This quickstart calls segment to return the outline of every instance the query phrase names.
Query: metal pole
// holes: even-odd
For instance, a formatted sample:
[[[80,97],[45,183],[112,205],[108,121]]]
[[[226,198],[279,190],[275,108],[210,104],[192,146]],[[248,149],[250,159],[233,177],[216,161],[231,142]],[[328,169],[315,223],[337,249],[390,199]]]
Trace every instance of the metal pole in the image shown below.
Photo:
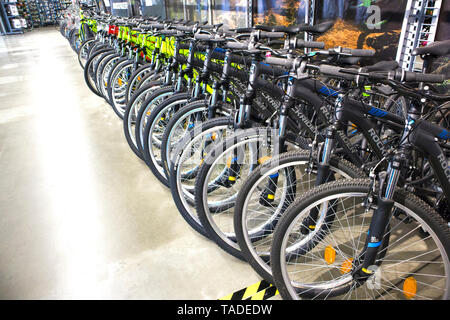
[[[211,0],[208,0],[208,23],[210,24],[214,24],[213,19],[213,10],[215,6],[215,1]]]
[[[253,25],[253,0],[247,0],[247,8],[246,23],[246,27],[252,27]]]

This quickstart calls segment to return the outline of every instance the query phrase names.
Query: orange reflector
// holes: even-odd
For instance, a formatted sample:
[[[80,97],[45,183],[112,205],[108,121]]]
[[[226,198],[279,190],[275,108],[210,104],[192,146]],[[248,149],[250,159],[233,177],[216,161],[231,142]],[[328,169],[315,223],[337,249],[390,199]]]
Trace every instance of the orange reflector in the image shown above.
[[[411,277],[406,278],[403,285],[403,293],[407,299],[411,299],[415,297],[417,290],[417,282],[414,277],[410,276]]]
[[[140,81],[141,79],[140,75],[139,77],[138,75],[137,80]]]
[[[232,157],[230,156],[227,160],[226,164],[229,169],[231,167],[231,163]]]
[[[342,264],[340,270],[340,272],[343,274],[345,274],[351,271],[352,269],[352,264],[353,260],[351,257],[350,259],[346,259]]]
[[[151,115],[151,111],[150,110],[146,112],[146,115],[149,116]]]
[[[216,141],[217,135],[216,133],[212,133],[211,138],[214,142],[215,139]]]
[[[331,246],[327,246],[324,253],[324,257],[325,261],[329,264],[331,264],[335,261],[336,255],[336,251]]]
[[[120,77],[118,80],[119,85],[121,86],[122,84],[122,80]]]
[[[269,156],[263,156],[265,157],[260,157],[262,158],[258,159],[258,163],[261,164],[271,159],[271,157]]]

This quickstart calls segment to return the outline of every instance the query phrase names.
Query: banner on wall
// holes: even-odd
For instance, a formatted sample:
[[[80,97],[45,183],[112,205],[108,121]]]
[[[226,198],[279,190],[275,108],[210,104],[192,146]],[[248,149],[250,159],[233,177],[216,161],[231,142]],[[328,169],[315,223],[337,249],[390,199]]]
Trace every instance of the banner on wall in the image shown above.
[[[404,16],[406,8],[407,0],[398,0],[394,1],[388,0],[316,0],[316,22],[319,22],[331,19],[336,20],[334,27],[325,34],[316,39],[325,43],[327,47],[343,46],[344,47],[364,49],[373,49],[377,51],[377,59],[382,60],[394,60],[396,56]]]
[[[391,60],[395,58],[398,44],[407,0],[315,0],[315,22],[318,23],[327,20],[336,20],[335,26],[327,33],[316,40],[325,42],[327,48],[338,46],[354,48],[375,49],[379,58]],[[291,25],[305,22],[305,16],[308,0],[255,0],[253,13],[254,19],[254,24],[279,25]]]

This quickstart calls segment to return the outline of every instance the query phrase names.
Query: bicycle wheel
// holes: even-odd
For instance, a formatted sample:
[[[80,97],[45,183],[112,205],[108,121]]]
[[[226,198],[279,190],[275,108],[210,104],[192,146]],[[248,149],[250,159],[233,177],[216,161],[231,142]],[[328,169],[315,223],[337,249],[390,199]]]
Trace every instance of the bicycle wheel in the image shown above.
[[[97,86],[106,101],[111,105],[108,94],[108,80],[110,76],[111,72],[116,64],[117,64],[121,57],[118,53],[111,52],[105,57],[104,61],[99,63],[100,66],[97,69],[96,75],[97,81]]]
[[[227,252],[240,259],[244,259],[236,241],[233,224],[233,214],[236,197],[245,180],[259,164],[272,155],[274,147],[268,140],[269,135],[274,142],[277,132],[269,128],[252,128],[235,133],[224,142],[215,146],[204,160],[195,181],[195,208],[200,221],[211,239],[215,240],[218,245]]]
[[[98,60],[98,62],[94,70],[96,87],[99,92],[100,92],[107,102],[108,102],[107,95],[107,93],[105,97],[105,93],[104,86],[105,84],[102,79],[102,73],[104,70],[105,65],[112,59],[119,55],[112,52],[104,52]]]
[[[129,82],[129,86],[128,84],[125,98],[126,96],[126,104],[130,100],[135,90],[138,90],[139,86],[138,87],[139,82],[143,79],[146,74],[152,73],[152,74],[156,73],[156,71],[151,69],[151,64],[144,64],[146,65],[142,65],[135,70],[133,72],[130,77]]]
[[[144,133],[143,147],[143,155],[146,163],[158,180],[168,187],[169,187],[169,182],[164,170],[161,158],[161,146],[162,138],[168,123],[177,110],[183,107],[191,97],[191,93],[179,93],[173,95],[162,102],[158,106],[152,110],[147,122]]]
[[[135,134],[136,132],[135,127],[138,114],[143,102],[154,92],[161,87],[162,81],[157,80],[149,83],[135,92],[130,100],[127,104],[126,110],[123,117],[124,131],[125,136],[128,143],[133,152],[140,158],[144,160],[143,156],[138,147],[136,138]]]
[[[146,99],[142,103],[137,115],[135,125],[135,133],[136,145],[140,153],[143,154],[144,150],[144,146],[143,145],[145,129],[147,121],[150,116],[153,109],[157,106],[163,101],[173,95],[175,89],[174,86],[169,85],[167,86],[163,86],[155,91]]]
[[[96,40],[94,39],[88,39],[81,44],[80,49],[78,52],[78,59],[80,66],[84,69],[86,63],[88,59],[89,48],[93,45],[94,45]]]
[[[292,202],[298,197],[315,186],[317,174],[317,154],[311,154],[307,151],[292,151],[273,158],[256,168],[243,185],[238,194],[234,211],[234,229],[239,247],[246,259],[260,276],[273,284],[270,266],[270,247],[274,229],[279,219]],[[333,156],[330,160],[330,169],[329,176],[324,179],[329,182],[340,179],[364,178],[364,173],[347,161]]]
[[[85,81],[90,90],[97,95],[101,97],[102,97],[101,93],[97,90],[96,83],[95,72],[95,68],[101,55],[106,52],[111,50],[113,49],[101,49],[92,54],[92,55],[88,60],[86,63],[84,70],[84,75]]]
[[[163,135],[161,145],[161,160],[163,164],[163,168],[166,176],[169,177],[171,164],[170,161],[172,158],[171,152],[178,144],[180,140],[187,132],[189,130],[203,123],[208,117],[208,102],[204,100],[200,100],[189,103],[174,114],[168,123]],[[230,115],[233,108],[231,105],[221,104],[214,109],[218,117]]]
[[[195,188],[195,182],[199,169],[205,158],[213,147],[215,143],[221,143],[234,132],[232,118],[218,118],[216,119],[208,120],[189,130],[183,138],[179,140],[177,148],[173,150],[169,177],[171,193],[175,203],[180,213],[187,223],[195,230],[207,238],[209,236],[202,226],[195,209],[195,200],[194,196]]]
[[[125,58],[121,58],[123,59],[118,60],[112,70],[111,70],[107,85],[108,97],[111,105],[113,109],[119,118],[122,119],[125,111],[126,105],[126,101],[125,97],[129,79],[131,75],[133,68],[133,62]]]
[[[361,264],[368,230],[375,205],[368,206],[366,200],[371,188],[370,180],[366,179],[330,182],[313,189],[305,194],[293,203],[280,220],[275,230],[271,251],[271,265],[276,286],[284,299],[406,299],[449,299],[450,283],[449,271],[450,237],[449,228],[439,215],[424,202],[415,196],[397,188],[394,195],[394,209],[384,236],[376,264],[370,267],[374,273],[370,278],[364,281],[354,279],[354,273]],[[298,231],[303,228],[305,219],[310,216],[311,210],[318,210],[322,215],[331,210],[334,217],[333,223],[315,234],[314,239]],[[307,246],[308,250],[298,248]]]

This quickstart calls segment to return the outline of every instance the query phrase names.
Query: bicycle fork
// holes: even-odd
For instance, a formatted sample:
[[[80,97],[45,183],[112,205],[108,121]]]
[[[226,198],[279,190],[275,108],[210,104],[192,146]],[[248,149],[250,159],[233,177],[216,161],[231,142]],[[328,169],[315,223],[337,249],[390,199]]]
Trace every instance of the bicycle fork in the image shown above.
[[[363,253],[360,258],[362,262],[353,274],[354,279],[361,281],[365,281],[375,273],[369,268],[376,264],[379,253],[385,249],[384,241],[388,241],[388,236],[387,231],[392,214],[394,203],[393,198],[395,189],[399,180],[400,174],[404,167],[410,153],[411,147],[408,141],[408,137],[411,132],[412,126],[418,117],[417,109],[414,104],[411,104],[402,138],[400,147],[393,157],[389,164],[387,171],[379,174],[379,194],[377,197],[377,207],[374,211],[367,236]]]

